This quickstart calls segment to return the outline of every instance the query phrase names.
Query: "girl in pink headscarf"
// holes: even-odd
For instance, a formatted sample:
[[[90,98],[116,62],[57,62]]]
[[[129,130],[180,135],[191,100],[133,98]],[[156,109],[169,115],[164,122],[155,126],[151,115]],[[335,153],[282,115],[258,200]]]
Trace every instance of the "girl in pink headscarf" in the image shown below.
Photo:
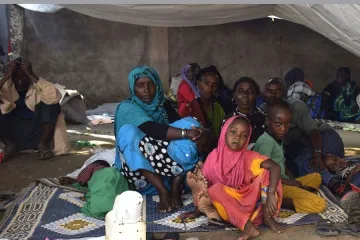
[[[197,190],[197,197],[194,196],[194,201],[198,207],[199,211],[206,213],[212,207],[216,209],[219,217],[224,220],[232,224],[243,231],[240,239],[247,239],[255,237],[260,234],[256,227],[263,223],[268,226],[274,231],[281,234],[283,231],[279,225],[274,221],[273,217],[277,215],[280,209],[282,198],[282,191],[280,177],[280,166],[267,157],[253,151],[246,150],[251,134],[251,127],[248,121],[245,117],[235,116],[228,120],[223,127],[219,138],[218,147],[210,153],[201,169],[202,174],[199,178],[199,172],[188,177],[189,186],[192,187],[193,193]],[[197,182],[197,188],[191,183],[194,178]],[[213,206],[203,206],[208,203]]]

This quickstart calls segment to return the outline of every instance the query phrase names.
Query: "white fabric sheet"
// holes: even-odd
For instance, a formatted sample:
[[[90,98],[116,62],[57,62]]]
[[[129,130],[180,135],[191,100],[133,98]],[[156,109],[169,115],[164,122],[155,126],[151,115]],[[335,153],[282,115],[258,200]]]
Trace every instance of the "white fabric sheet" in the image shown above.
[[[214,25],[249,20],[274,15],[283,19],[304,25],[323,35],[358,56],[360,56],[360,28],[358,27],[360,22],[360,4],[251,4],[206,4],[175,4],[171,5],[159,4],[155,5],[144,4],[140,5],[130,4],[63,4],[62,7],[90,16],[102,19],[139,25],[162,27],[182,27],[195,26]],[[37,7],[43,11],[47,7]]]

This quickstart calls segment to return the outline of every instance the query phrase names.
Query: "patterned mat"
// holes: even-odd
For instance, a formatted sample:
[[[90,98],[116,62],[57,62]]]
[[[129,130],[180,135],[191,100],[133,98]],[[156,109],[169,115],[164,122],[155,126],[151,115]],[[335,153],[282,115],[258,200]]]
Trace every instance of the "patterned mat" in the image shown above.
[[[104,221],[88,217],[79,212],[85,202],[81,198],[85,195],[79,192],[47,185],[41,182],[36,182],[31,185],[20,193],[15,201],[9,208],[0,224],[0,239],[18,240],[45,240],[46,238],[53,239],[69,239],[104,236],[105,232],[104,225]],[[191,195],[183,195],[184,207],[178,211],[170,214],[160,213],[156,210],[159,200],[158,196],[146,196],[143,207],[143,216],[145,216],[147,227],[147,232],[191,232],[204,231],[235,230],[233,229],[209,229],[202,226],[208,222],[207,218],[203,216],[185,224],[177,221],[177,216],[183,212],[191,211],[194,207],[191,200]],[[286,226],[305,225],[312,224],[322,218],[327,218],[338,223],[346,220],[347,216],[343,210],[334,203],[335,197],[328,196],[325,188],[318,192],[322,196],[328,201],[328,206],[325,212],[321,214],[298,214],[288,211],[282,211],[277,221]]]
[[[45,240],[46,238],[53,239],[59,238],[66,239],[104,236],[104,221],[88,217],[80,213],[80,209],[84,202],[82,201],[83,193],[76,192],[44,185],[44,183],[36,182],[26,189],[21,194],[8,209],[0,224],[0,239],[19,240]]]
[[[147,230],[149,232],[200,232],[226,230],[236,230],[235,228],[219,229],[211,229],[203,227],[203,226],[208,224],[208,219],[204,216],[198,218],[192,221],[184,223],[178,220],[178,216],[182,213],[194,210],[194,206],[192,203],[191,195],[182,195],[183,199],[184,207],[176,212],[169,214],[163,213],[159,213],[156,209],[160,199],[156,196],[147,196],[146,201],[146,208]],[[327,203],[327,208],[322,214],[302,214],[287,210],[281,210],[281,211],[276,221],[280,223],[284,226],[289,226],[310,225],[315,223],[322,218],[326,218],[336,222],[344,222],[347,218],[347,214],[337,205],[339,204],[337,198],[324,186],[322,186],[318,193],[318,194],[326,199]],[[265,228],[265,226],[261,226],[261,228]]]

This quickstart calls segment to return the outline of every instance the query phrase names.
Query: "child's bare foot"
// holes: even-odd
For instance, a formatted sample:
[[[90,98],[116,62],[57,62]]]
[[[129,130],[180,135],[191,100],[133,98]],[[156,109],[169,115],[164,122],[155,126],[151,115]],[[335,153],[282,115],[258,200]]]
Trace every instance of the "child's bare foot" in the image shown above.
[[[192,193],[193,201],[195,203],[197,198],[198,192],[198,185],[197,181],[196,176],[193,172],[188,172],[186,178],[186,182],[189,187],[190,188]]]
[[[60,185],[66,186],[69,185],[76,183],[77,181],[76,179],[68,177],[62,177],[60,178],[59,179]]]
[[[249,239],[254,238],[260,235],[260,233],[251,222],[252,221],[248,221],[245,226],[245,227],[240,236],[238,240],[245,240]]]
[[[158,207],[158,211],[161,212],[171,212],[173,211],[171,197],[170,198],[170,193],[167,191],[163,191],[165,192],[159,192],[160,202]]]
[[[177,176],[172,179],[171,190],[171,198],[173,210],[174,209],[182,208],[183,204],[181,197],[181,188],[183,180],[183,176]]]
[[[263,221],[265,225],[266,225],[276,233],[280,233],[279,234],[284,232],[285,230],[276,222],[275,221],[272,217],[265,213],[265,210],[263,213]]]
[[[197,183],[198,191],[207,191],[208,187],[208,183],[206,179],[202,174],[201,172],[199,175],[198,173]]]
[[[203,162],[199,161],[201,162],[198,162],[193,172],[194,172],[194,173],[197,177],[198,178],[202,176],[202,171],[201,171],[203,166]]]
[[[202,191],[199,192],[198,197],[198,209],[200,212],[205,214],[209,219],[213,219],[222,220],[216,209],[213,204],[207,192],[207,188],[206,190]]]

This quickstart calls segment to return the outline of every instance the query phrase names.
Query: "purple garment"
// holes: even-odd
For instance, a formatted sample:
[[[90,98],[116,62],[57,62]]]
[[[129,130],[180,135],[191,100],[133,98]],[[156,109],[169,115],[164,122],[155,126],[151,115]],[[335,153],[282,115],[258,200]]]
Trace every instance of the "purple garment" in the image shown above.
[[[200,97],[200,95],[197,88],[191,80],[187,79],[187,76],[186,76],[189,69],[190,69],[191,65],[189,64],[190,65],[186,65],[183,69],[182,67],[182,71],[181,75],[182,79],[186,81],[193,91],[197,99],[198,98]]]

